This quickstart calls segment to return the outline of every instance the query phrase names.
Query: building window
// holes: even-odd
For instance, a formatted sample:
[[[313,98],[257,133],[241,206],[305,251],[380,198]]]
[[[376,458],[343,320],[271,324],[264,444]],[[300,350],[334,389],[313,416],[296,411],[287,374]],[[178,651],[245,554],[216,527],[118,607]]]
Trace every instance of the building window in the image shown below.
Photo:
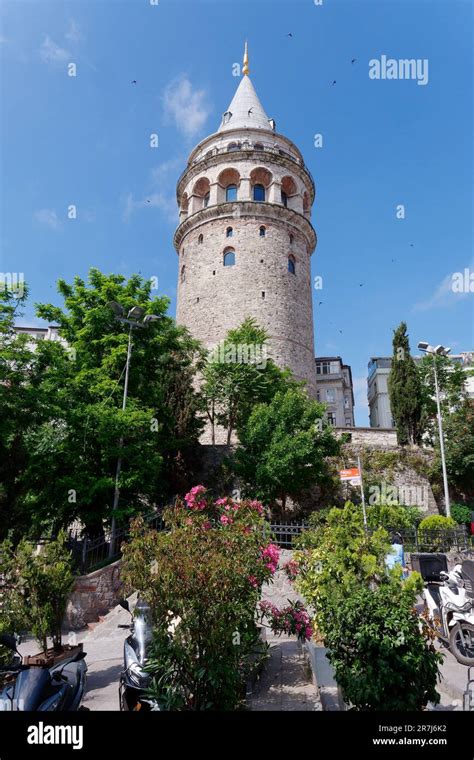
[[[266,233],[266,229],[265,226],[261,226],[259,230],[259,233],[260,237],[265,237]]]
[[[237,186],[235,185],[228,185],[226,189],[226,201],[236,201],[237,199]]]
[[[292,245],[294,241],[294,236],[295,235],[291,234],[290,233],[289,238],[290,245]]]
[[[329,425],[334,427],[336,424],[336,417],[334,413],[329,412],[327,415],[327,420]]]
[[[223,262],[224,266],[231,266],[235,265],[235,251],[231,250],[224,253]]]
[[[229,238],[233,236],[233,229],[232,227],[228,227],[226,230],[226,237]]]
[[[288,271],[293,274],[296,274],[296,270],[295,261],[294,257],[291,254],[288,258]]]
[[[349,409],[349,399],[348,397],[344,397],[344,407],[345,409]]]
[[[352,422],[350,418],[346,417],[345,419],[345,423],[346,427],[350,427],[352,426]]]
[[[185,282],[185,266],[184,264],[181,268],[180,279],[182,283]]]
[[[256,184],[253,188],[253,200],[255,201],[264,202],[265,200],[265,189],[264,185],[260,184]]]
[[[265,299],[265,291],[262,291],[261,296],[262,294],[262,299]]]
[[[203,236],[201,233],[198,238],[198,243],[200,246],[203,242]]]
[[[210,197],[210,193],[208,192],[204,195],[203,202],[203,207],[206,208],[209,204]]]
[[[228,111],[223,114],[223,116],[222,123],[225,124],[229,122],[232,116],[232,112]]]
[[[284,206],[287,207],[288,203],[288,198],[287,193],[282,190],[281,193],[281,201]]]
[[[320,392],[321,391],[317,390],[317,400],[320,401]]]
[[[234,142],[229,144],[228,143],[227,150],[229,152],[234,152],[239,150],[240,148],[239,144]]]
[[[326,398],[327,402],[332,403],[336,402],[335,401],[335,393],[334,389],[327,389],[326,392]]]
[[[264,150],[264,148],[263,144],[259,143],[255,143],[254,145],[254,149],[256,150],[260,150],[260,151]]]

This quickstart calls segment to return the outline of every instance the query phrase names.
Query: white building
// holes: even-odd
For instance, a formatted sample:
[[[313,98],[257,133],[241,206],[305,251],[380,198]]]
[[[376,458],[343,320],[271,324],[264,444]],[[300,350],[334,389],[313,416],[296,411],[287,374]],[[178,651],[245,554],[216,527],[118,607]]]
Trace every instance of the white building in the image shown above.
[[[372,357],[368,365],[368,395],[370,426],[376,428],[394,428],[388,390],[388,376],[391,369],[392,357]],[[474,352],[462,352],[448,357],[454,362],[461,363],[467,372],[474,369]],[[468,396],[474,399],[474,376],[466,375],[465,389]],[[413,357],[415,362],[419,362],[422,357]]]

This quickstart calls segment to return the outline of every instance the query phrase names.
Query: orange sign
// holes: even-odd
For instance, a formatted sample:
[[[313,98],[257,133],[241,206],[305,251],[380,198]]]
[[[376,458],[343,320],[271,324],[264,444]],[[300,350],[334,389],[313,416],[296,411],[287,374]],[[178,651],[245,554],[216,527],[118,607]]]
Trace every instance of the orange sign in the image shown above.
[[[341,481],[347,481],[355,479],[360,477],[359,469],[355,466],[354,468],[346,469],[339,471],[339,476]]]

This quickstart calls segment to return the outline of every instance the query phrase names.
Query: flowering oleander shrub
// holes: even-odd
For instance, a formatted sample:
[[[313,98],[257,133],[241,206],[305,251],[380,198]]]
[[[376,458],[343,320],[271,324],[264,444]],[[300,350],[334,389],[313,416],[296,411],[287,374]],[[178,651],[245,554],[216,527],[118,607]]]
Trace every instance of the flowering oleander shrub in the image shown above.
[[[286,562],[282,567],[289,581],[293,583],[296,579],[298,575],[299,569],[299,564],[297,560],[291,559]]]
[[[310,640],[313,633],[310,616],[301,601],[292,602],[289,600],[290,604],[282,609],[279,609],[269,601],[264,600],[259,603],[259,607],[262,618],[266,618],[273,633],[280,634],[284,633],[297,636],[300,641]]]
[[[132,522],[131,541],[123,546],[123,577],[127,591],[137,590],[151,606],[154,625],[154,642],[150,653],[149,668],[152,675],[151,693],[167,709],[188,710],[218,710],[237,709],[241,704],[251,660],[260,649],[256,612],[263,582],[271,580],[278,564],[279,550],[270,541],[261,502],[249,500],[238,502],[230,498],[213,499],[202,485],[197,485],[163,514],[168,531],[157,532],[146,528],[141,518]],[[179,621],[171,634],[169,629],[171,620]]]

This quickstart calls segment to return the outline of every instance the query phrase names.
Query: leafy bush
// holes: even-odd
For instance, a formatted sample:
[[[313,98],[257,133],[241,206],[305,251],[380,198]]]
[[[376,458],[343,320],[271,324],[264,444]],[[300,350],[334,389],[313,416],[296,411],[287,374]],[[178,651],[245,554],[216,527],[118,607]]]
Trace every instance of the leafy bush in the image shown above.
[[[306,532],[295,555],[299,568],[295,586],[315,611],[315,623],[329,650],[329,656],[346,699],[359,710],[406,709],[422,709],[428,701],[440,701],[435,688],[440,657],[433,648],[428,629],[420,626],[414,610],[415,599],[422,586],[420,575],[414,572],[407,581],[401,581],[401,568],[388,569],[385,560],[390,547],[389,535],[382,526],[365,532],[361,507],[347,502],[344,509],[331,509],[326,520]]]
[[[258,501],[244,501],[239,504],[228,498],[213,500],[208,497],[203,486],[196,486],[186,495],[184,504],[179,501],[165,512],[164,519],[170,530],[160,533],[146,529],[140,517],[132,523],[131,541],[123,547],[123,576],[127,591],[137,590],[151,606],[154,629],[154,637],[148,668],[152,676],[151,694],[169,709],[188,710],[217,710],[236,709],[241,703],[245,681],[253,659],[262,652],[255,620],[255,613],[262,583],[271,579],[278,562],[278,549],[264,535],[263,507]]]
[[[427,531],[448,530],[456,527],[456,521],[451,517],[440,515],[430,515],[422,520],[419,526],[419,530]]]
[[[4,575],[7,583],[6,598],[6,608],[10,610],[9,617],[5,622],[9,625],[15,623],[31,631],[44,651],[46,651],[48,636],[52,638],[54,649],[61,648],[61,628],[66,608],[68,595],[72,587],[74,579],[71,556],[66,546],[66,534],[62,531],[56,540],[47,543],[38,553],[35,545],[24,539],[15,547],[7,540],[0,545],[0,573]]]
[[[451,506],[451,515],[457,524],[462,525],[471,523],[471,517],[474,507],[470,507],[466,505],[454,503]]]
[[[438,666],[443,658],[435,649],[426,626],[417,615],[414,606],[416,592],[413,588],[391,583],[384,583],[373,589],[363,585],[331,610],[331,623],[324,641],[329,650],[329,658],[335,670],[336,679],[343,691],[346,700],[359,710],[422,710],[429,701],[436,703],[440,700],[436,690]]]
[[[421,510],[415,506],[408,506],[375,504],[367,507],[367,519],[369,528],[383,527],[387,529],[400,530],[413,528],[421,519]]]

